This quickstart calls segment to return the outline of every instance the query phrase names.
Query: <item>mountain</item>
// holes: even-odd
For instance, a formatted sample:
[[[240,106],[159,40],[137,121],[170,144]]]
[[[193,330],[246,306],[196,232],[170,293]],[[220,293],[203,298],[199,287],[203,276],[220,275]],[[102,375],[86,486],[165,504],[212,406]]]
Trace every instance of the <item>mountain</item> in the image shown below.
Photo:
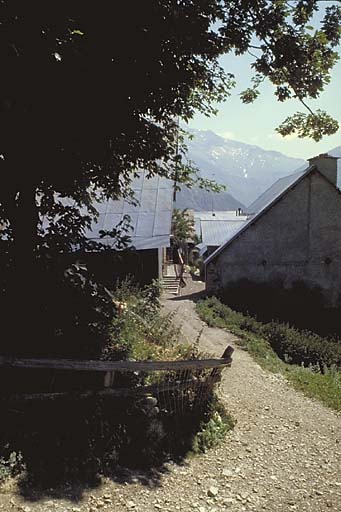
[[[219,193],[208,192],[196,187],[190,189],[183,187],[181,191],[177,192],[176,201],[174,206],[179,209],[189,208],[198,211],[205,211],[214,210],[218,211],[229,210],[237,210],[238,208],[245,209],[245,206],[230,194],[224,191]]]
[[[225,201],[234,201],[249,205],[262,193],[279,178],[290,174],[306,163],[303,159],[292,158],[278,152],[265,150],[260,147],[224,138],[211,131],[190,130],[194,140],[187,140],[188,156],[200,170],[203,177],[213,179],[217,182],[227,186]],[[181,191],[178,197],[178,201],[183,203],[190,198],[190,192]],[[215,201],[223,207],[225,199],[217,199],[222,194],[216,194]],[[201,205],[200,190],[193,200]],[[205,206],[208,202],[203,198]],[[228,207],[222,209],[235,209]],[[192,208],[191,204],[186,207]]]

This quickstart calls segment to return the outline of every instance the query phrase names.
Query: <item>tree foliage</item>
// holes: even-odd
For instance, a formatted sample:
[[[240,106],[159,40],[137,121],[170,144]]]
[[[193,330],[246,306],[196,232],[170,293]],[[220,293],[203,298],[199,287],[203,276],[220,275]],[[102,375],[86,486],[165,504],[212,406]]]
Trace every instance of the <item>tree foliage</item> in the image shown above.
[[[284,0],[260,1],[240,2],[240,10],[235,4],[228,8],[227,19],[233,19],[233,31],[227,22],[225,30],[226,35],[239,33],[240,48],[235,50],[237,54],[248,52],[255,58],[252,64],[255,74],[252,80],[253,85],[241,93],[241,98],[244,103],[252,103],[259,95],[259,87],[265,78],[269,79],[275,87],[274,93],[280,103],[292,98],[299,100],[309,113],[299,112],[288,118],[276,129],[283,136],[297,132],[299,137],[310,137],[319,142],[323,135],[334,134],[338,128],[338,122],[325,112],[320,110],[313,112],[306,102],[306,98],[317,98],[330,81],[330,71],[339,58],[335,47],[339,44],[341,29],[340,25],[341,9],[337,1],[325,8],[325,15],[319,29],[315,29],[309,24],[320,4],[318,0],[302,0],[290,2]]]
[[[172,230],[173,240],[176,246],[181,246],[185,244],[190,240],[193,240],[195,236],[194,223],[194,217],[189,213],[188,209],[180,210],[175,208],[173,211],[172,220]]]
[[[130,195],[129,184],[139,168],[193,185],[196,180],[193,170],[186,160],[178,129],[178,118],[187,121],[198,111],[206,115],[214,114],[214,103],[225,100],[234,84],[234,77],[223,70],[219,63],[219,56],[231,51],[238,55],[253,51],[255,76],[251,89],[241,97],[246,103],[256,98],[262,80],[268,77],[276,87],[275,93],[280,101],[293,97],[305,103],[306,98],[316,98],[329,80],[329,73],[337,58],[335,49],[340,37],[340,9],[336,3],[325,8],[325,17],[318,30],[312,30],[309,23],[320,2],[316,0],[283,1],[253,0],[149,0],[145,2],[102,2],[98,5],[80,0],[37,1],[0,0],[0,57],[2,76],[0,87],[0,167],[1,173],[0,202],[2,279],[1,286],[5,304],[15,306],[19,292],[26,306],[24,324],[28,333],[37,324],[41,309],[32,310],[30,297],[34,291],[39,294],[37,268],[48,268],[50,259],[87,246],[86,230],[97,213],[93,206],[95,200]],[[278,130],[286,135],[294,130],[317,139],[324,134],[336,132],[337,126],[324,112],[310,113],[308,119],[301,115],[286,121]],[[201,180],[201,186],[211,185]]]

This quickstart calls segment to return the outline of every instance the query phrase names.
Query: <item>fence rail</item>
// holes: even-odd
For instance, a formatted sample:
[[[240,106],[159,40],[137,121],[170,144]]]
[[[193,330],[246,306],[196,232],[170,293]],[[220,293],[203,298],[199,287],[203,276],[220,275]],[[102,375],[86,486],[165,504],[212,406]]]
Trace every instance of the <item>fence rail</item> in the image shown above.
[[[210,369],[228,366],[231,363],[232,347],[228,347],[221,358],[217,359],[189,360],[165,361],[106,361],[84,360],[62,359],[31,359],[13,358],[0,356],[0,368],[44,369],[101,372],[109,372],[114,371],[125,372],[144,371],[148,372],[157,371],[196,369]]]
[[[90,390],[84,389],[77,389],[69,391],[61,390],[51,390],[26,393],[24,389],[19,392],[0,392],[1,401],[19,401],[52,400],[67,398],[83,399],[100,396],[105,397],[117,397],[142,396],[153,394],[164,397],[175,392],[194,390],[202,392],[205,387],[205,394],[207,394],[221,378],[222,370],[231,365],[233,348],[228,345],[221,358],[193,360],[167,361],[102,361],[59,359],[37,359],[13,358],[0,356],[0,375],[2,370],[30,370],[34,371],[49,370],[53,373],[60,371],[66,371],[76,375],[80,372],[103,373],[104,377],[102,387]],[[143,384],[133,385],[129,387],[117,386],[115,375],[128,372],[133,373],[145,372],[151,374],[155,372],[164,372],[167,377],[155,384]]]

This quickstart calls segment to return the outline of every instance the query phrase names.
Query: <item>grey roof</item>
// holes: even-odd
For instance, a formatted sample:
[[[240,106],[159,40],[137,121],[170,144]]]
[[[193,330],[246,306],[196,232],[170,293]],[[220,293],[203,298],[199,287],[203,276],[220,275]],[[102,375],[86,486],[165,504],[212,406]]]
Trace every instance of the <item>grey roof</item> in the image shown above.
[[[117,226],[123,219],[125,215],[129,215],[130,219],[131,229],[128,234],[131,238],[131,245],[138,249],[145,249],[169,246],[170,242],[171,222],[173,206],[173,183],[169,180],[163,177],[155,176],[151,178],[147,178],[147,171],[140,171],[138,177],[134,179],[131,187],[134,192],[134,196],[138,203],[136,206],[127,200],[114,200],[110,199],[101,203],[95,203],[95,208],[99,211],[99,215],[98,219],[86,233],[87,239],[101,242],[115,249],[115,240],[107,237],[100,239],[100,230],[111,230]]]
[[[201,237],[201,222],[199,218],[194,217],[194,230],[196,234],[197,234],[200,239]]]
[[[301,168],[293,174],[284,177],[278,180],[271,186],[252,203],[246,210],[250,214],[255,214],[261,211],[268,205],[272,203],[278,197],[284,192],[292,185],[307,171],[307,167],[305,166]]]
[[[233,233],[204,261],[204,264],[208,264],[212,260],[229,245],[232,241],[236,239],[254,223],[275,203],[295,185],[315,168],[315,166],[309,166],[301,169],[295,173],[284,178],[282,178],[277,181],[253,203],[246,209],[253,215],[245,222]]]
[[[228,211],[206,211],[194,212],[195,227],[194,225],[196,234],[200,237],[205,245],[214,246],[219,246],[229,236],[231,232],[235,232],[241,224],[247,220],[247,216],[242,215],[238,215],[237,211],[233,210]]]
[[[207,251],[207,247],[204,243],[200,243],[195,246],[195,249],[196,247],[199,251],[199,255],[201,256],[205,255],[203,254]]]
[[[219,211],[215,211],[211,210],[213,211],[198,211],[194,212],[194,217],[195,219],[199,219],[202,221],[207,221],[211,220],[214,221],[231,220],[235,220],[240,218],[236,210]]]
[[[246,220],[246,217],[244,217],[240,220],[218,220],[214,221],[210,220],[209,221],[203,220],[201,222],[201,227],[202,239],[203,243],[207,246],[214,246],[218,247],[228,238],[239,230],[241,226],[245,224]]]

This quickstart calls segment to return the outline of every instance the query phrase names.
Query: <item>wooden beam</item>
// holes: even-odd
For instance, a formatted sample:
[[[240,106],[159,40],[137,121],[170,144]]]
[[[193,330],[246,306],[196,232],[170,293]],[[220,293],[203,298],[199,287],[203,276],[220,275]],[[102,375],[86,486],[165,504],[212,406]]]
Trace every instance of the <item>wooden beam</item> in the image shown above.
[[[85,371],[102,372],[110,372],[114,371],[125,372],[143,371],[147,372],[160,371],[173,371],[190,369],[195,370],[225,367],[231,364],[231,353],[232,347],[229,348],[228,357],[217,359],[189,360],[169,361],[109,361],[87,360],[59,359],[31,359],[13,358],[0,356],[0,368],[42,369],[59,370]]]

